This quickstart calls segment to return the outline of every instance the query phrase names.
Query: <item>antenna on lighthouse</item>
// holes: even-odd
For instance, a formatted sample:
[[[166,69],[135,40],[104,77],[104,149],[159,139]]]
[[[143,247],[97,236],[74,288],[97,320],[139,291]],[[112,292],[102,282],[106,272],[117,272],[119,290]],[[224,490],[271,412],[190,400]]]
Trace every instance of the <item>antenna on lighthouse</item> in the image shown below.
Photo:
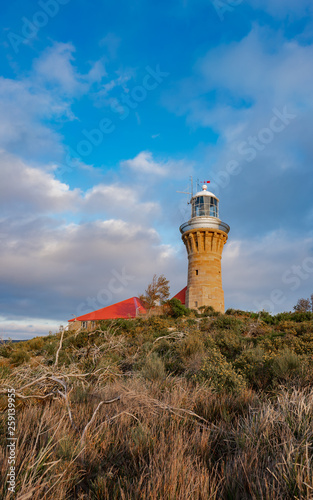
[[[191,199],[193,196],[193,178],[194,177],[190,176],[190,184],[189,191],[175,191],[178,193],[183,194],[187,194],[191,195]],[[189,201],[188,204],[190,203]]]

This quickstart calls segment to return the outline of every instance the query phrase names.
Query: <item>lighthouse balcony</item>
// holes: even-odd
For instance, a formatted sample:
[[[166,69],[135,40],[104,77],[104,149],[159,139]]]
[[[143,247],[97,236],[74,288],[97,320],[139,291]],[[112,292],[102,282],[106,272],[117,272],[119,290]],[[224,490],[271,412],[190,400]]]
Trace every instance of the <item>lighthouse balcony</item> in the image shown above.
[[[210,229],[224,231],[227,235],[230,229],[229,225],[223,222],[219,219],[215,217],[206,217],[201,216],[192,218],[187,222],[183,223],[180,227],[180,232],[183,234],[188,231],[198,229]]]

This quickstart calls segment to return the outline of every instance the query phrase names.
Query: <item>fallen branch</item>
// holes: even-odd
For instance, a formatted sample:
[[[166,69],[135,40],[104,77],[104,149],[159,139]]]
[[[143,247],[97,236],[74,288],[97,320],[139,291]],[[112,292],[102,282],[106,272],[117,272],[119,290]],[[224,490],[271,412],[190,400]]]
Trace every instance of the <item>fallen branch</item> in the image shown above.
[[[162,339],[178,338],[182,338],[187,334],[184,332],[174,332],[170,334],[165,336],[158,337],[153,343],[153,345],[158,341]]]
[[[56,391],[64,398],[66,405],[70,421],[73,428],[78,432],[78,429],[73,419],[71,409],[69,404],[68,397],[70,393],[63,393],[59,390]]]
[[[103,404],[110,404],[120,400],[120,396],[118,396],[118,397],[108,401],[101,401],[98,405],[93,414],[90,420],[85,427],[82,434],[80,441],[81,445],[85,446],[85,437],[87,432],[89,428],[92,424],[100,408]]]
[[[64,330],[63,328],[61,336],[60,341],[59,347],[56,354],[56,358],[55,361],[54,366],[55,368],[58,364],[59,353],[62,347],[63,342]]]
[[[120,413],[116,415],[115,415],[106,421],[109,422],[110,422],[122,415],[125,414],[134,418],[135,419],[141,424],[140,420],[134,415],[126,411],[124,411]]]
[[[15,392],[15,396],[18,398],[23,399],[35,398],[36,399],[45,399],[51,396],[55,396],[55,392],[50,392],[49,394],[43,395],[36,395],[38,394],[30,395],[24,395],[17,392]],[[2,394],[7,392],[8,391],[3,392],[2,390],[1,392]]]

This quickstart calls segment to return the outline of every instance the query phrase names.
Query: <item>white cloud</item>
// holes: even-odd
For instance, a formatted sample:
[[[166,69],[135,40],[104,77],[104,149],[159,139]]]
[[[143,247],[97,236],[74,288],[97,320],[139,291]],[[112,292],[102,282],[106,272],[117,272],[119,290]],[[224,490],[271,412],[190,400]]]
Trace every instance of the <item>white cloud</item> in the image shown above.
[[[40,318],[70,319],[72,314],[76,315],[93,310],[141,293],[146,287],[154,273],[163,273],[171,279],[178,273],[179,264],[175,251],[161,242],[158,233],[152,228],[116,219],[94,221],[89,223],[49,225],[49,221],[38,218],[29,222],[29,227],[25,221],[12,225],[9,221],[0,223],[0,235],[4,236],[0,245],[0,256],[1,262],[0,279],[3,295],[1,314],[11,321],[28,316]],[[118,273],[120,277],[113,287],[109,284]]]
[[[140,199],[139,194],[135,187],[131,187],[119,184],[103,185],[105,184],[98,184],[88,191],[85,196],[85,202],[84,206],[86,210],[93,212],[105,211],[106,213],[114,215],[116,217],[121,217],[132,220],[136,220],[145,218],[151,215],[155,216],[159,214],[160,210],[159,204],[153,201],[145,202]]]
[[[34,167],[16,157],[0,150],[0,167],[1,173],[0,196],[0,205],[3,214],[9,215],[20,214],[22,210],[24,216],[48,213],[63,213],[70,212],[80,214],[101,214],[107,217],[121,218],[126,221],[148,222],[151,218],[159,217],[161,212],[158,202],[152,200],[146,201],[142,198],[149,195],[141,186],[114,183],[108,184],[97,184],[84,193],[78,188],[71,190],[69,186],[55,178],[53,167],[39,166]]]
[[[0,317],[0,340],[6,340],[10,338],[13,340],[27,340],[39,335],[48,335],[49,332],[55,333],[59,331],[59,328],[62,324],[52,319],[43,319],[38,321],[38,318],[33,318],[25,317],[21,319],[10,320],[5,317]],[[66,326],[67,323],[64,322],[63,326]]]
[[[212,128],[227,140],[233,140],[265,125],[271,114],[273,107],[287,106],[290,111],[297,111],[302,114],[313,105],[313,91],[310,83],[313,77],[313,68],[311,63],[313,55],[313,46],[283,39],[282,34],[255,25],[250,33],[238,42],[222,45],[209,51],[205,57],[199,59],[194,68],[194,75],[180,83],[175,91],[167,97],[166,105],[179,114],[186,114],[190,123]],[[210,97],[213,91],[215,97]]]
[[[94,82],[99,83],[106,74],[105,68],[100,60],[92,64],[91,68],[87,74],[81,74],[74,65],[74,57],[75,47],[70,43],[54,43],[53,46],[46,49],[34,63],[34,70],[37,78],[50,85],[56,85],[64,93],[68,95],[73,95],[80,94],[87,91]]]
[[[263,10],[275,17],[282,18],[286,17],[290,20],[300,18],[305,16],[309,16],[312,12],[312,4],[311,0],[297,0],[297,3],[293,0],[246,0],[254,9],[259,8],[257,9]]]
[[[233,240],[230,233],[229,240],[226,244],[223,252],[222,267],[224,290],[227,307],[255,310],[269,309],[276,313],[282,310],[291,310],[299,298],[309,296],[312,292],[313,264],[313,237],[307,236],[299,240],[294,238],[292,232],[277,230],[263,236],[237,240]],[[275,300],[275,290],[280,292],[278,301]],[[312,271],[308,272],[309,266]]]
[[[104,47],[107,51],[107,54],[110,59],[115,59],[117,55],[118,49],[121,44],[121,38],[116,35],[115,34],[110,32],[105,37],[101,39],[99,43],[100,47]]]
[[[152,153],[148,151],[142,151],[133,159],[122,162],[122,166],[130,169],[136,172],[136,173],[153,175],[154,176],[164,176],[168,174],[168,168],[166,164],[157,163],[153,160]]]
[[[19,151],[19,154],[35,157],[39,154],[50,153],[55,157],[61,154],[62,150],[61,141],[61,136],[46,125],[42,123],[45,120],[55,119],[57,121],[64,118],[71,119],[71,112],[68,103],[57,96],[52,97],[50,93],[44,89],[35,88],[29,79],[23,80],[13,80],[0,77],[0,147],[14,152]]]
[[[65,121],[71,121],[76,119],[71,107],[74,99],[89,93],[99,90],[106,72],[101,60],[89,64],[89,70],[85,73],[80,73],[75,64],[74,54],[75,48],[71,43],[54,43],[39,55],[28,74],[24,73],[13,79],[0,77],[0,147],[26,158],[38,159],[49,158],[61,162],[64,155],[63,137],[53,129],[50,123],[58,124]]]
[[[164,273],[174,284],[173,294],[177,292],[177,287],[184,286],[185,276],[179,270],[183,252],[178,257],[172,245],[163,244],[152,222],[155,217],[161,217],[159,203],[153,200],[155,193],[147,191],[140,183],[131,185],[116,183],[95,185],[85,193],[57,180],[52,167],[35,167],[3,151],[0,154],[0,166],[2,173],[2,182],[0,186],[0,203],[3,216],[0,220],[0,293],[2,298],[0,314],[4,317],[1,329],[18,338],[48,333],[52,326],[45,328],[42,318],[49,318],[60,323],[76,314],[90,311],[143,292],[154,273]],[[135,277],[122,286],[114,287],[114,294],[110,288],[110,283],[117,273],[124,273]],[[25,320],[25,331],[21,332],[20,323]],[[73,217],[71,213],[75,212],[75,222],[70,222]],[[36,322],[31,321],[25,318],[37,318]],[[58,212],[62,218],[56,218]]]
[[[27,164],[14,156],[0,150],[0,167],[1,173],[0,196],[0,205],[2,208],[2,213],[10,213],[11,216],[17,213],[37,213],[58,212],[75,211],[80,198],[80,192],[78,189],[70,190],[68,185],[57,180],[53,174],[39,168],[35,168]]]
[[[137,156],[132,159],[126,160],[121,162],[121,167],[129,171],[131,171],[140,176],[145,176],[147,179],[159,177],[159,178],[166,177],[170,177],[174,178],[178,171],[182,175],[190,171],[190,165],[182,161],[175,161],[171,159],[166,161],[154,161],[152,152],[148,151],[141,151]]]

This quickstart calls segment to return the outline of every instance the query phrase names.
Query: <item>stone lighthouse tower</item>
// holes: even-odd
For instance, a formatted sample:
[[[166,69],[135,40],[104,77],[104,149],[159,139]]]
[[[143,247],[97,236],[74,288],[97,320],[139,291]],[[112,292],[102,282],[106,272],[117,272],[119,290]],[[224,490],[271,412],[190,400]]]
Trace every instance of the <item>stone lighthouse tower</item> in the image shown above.
[[[219,199],[212,193],[207,190],[207,186],[203,184],[202,191],[196,193],[191,199],[192,212],[190,220],[179,227],[182,234],[182,239],[186,247],[188,255],[188,281],[186,295],[186,306],[190,308],[196,309],[202,306],[211,306],[217,311],[224,312],[224,294],[222,286],[221,261],[223,248],[228,238],[228,234],[230,227],[219,219]]]

